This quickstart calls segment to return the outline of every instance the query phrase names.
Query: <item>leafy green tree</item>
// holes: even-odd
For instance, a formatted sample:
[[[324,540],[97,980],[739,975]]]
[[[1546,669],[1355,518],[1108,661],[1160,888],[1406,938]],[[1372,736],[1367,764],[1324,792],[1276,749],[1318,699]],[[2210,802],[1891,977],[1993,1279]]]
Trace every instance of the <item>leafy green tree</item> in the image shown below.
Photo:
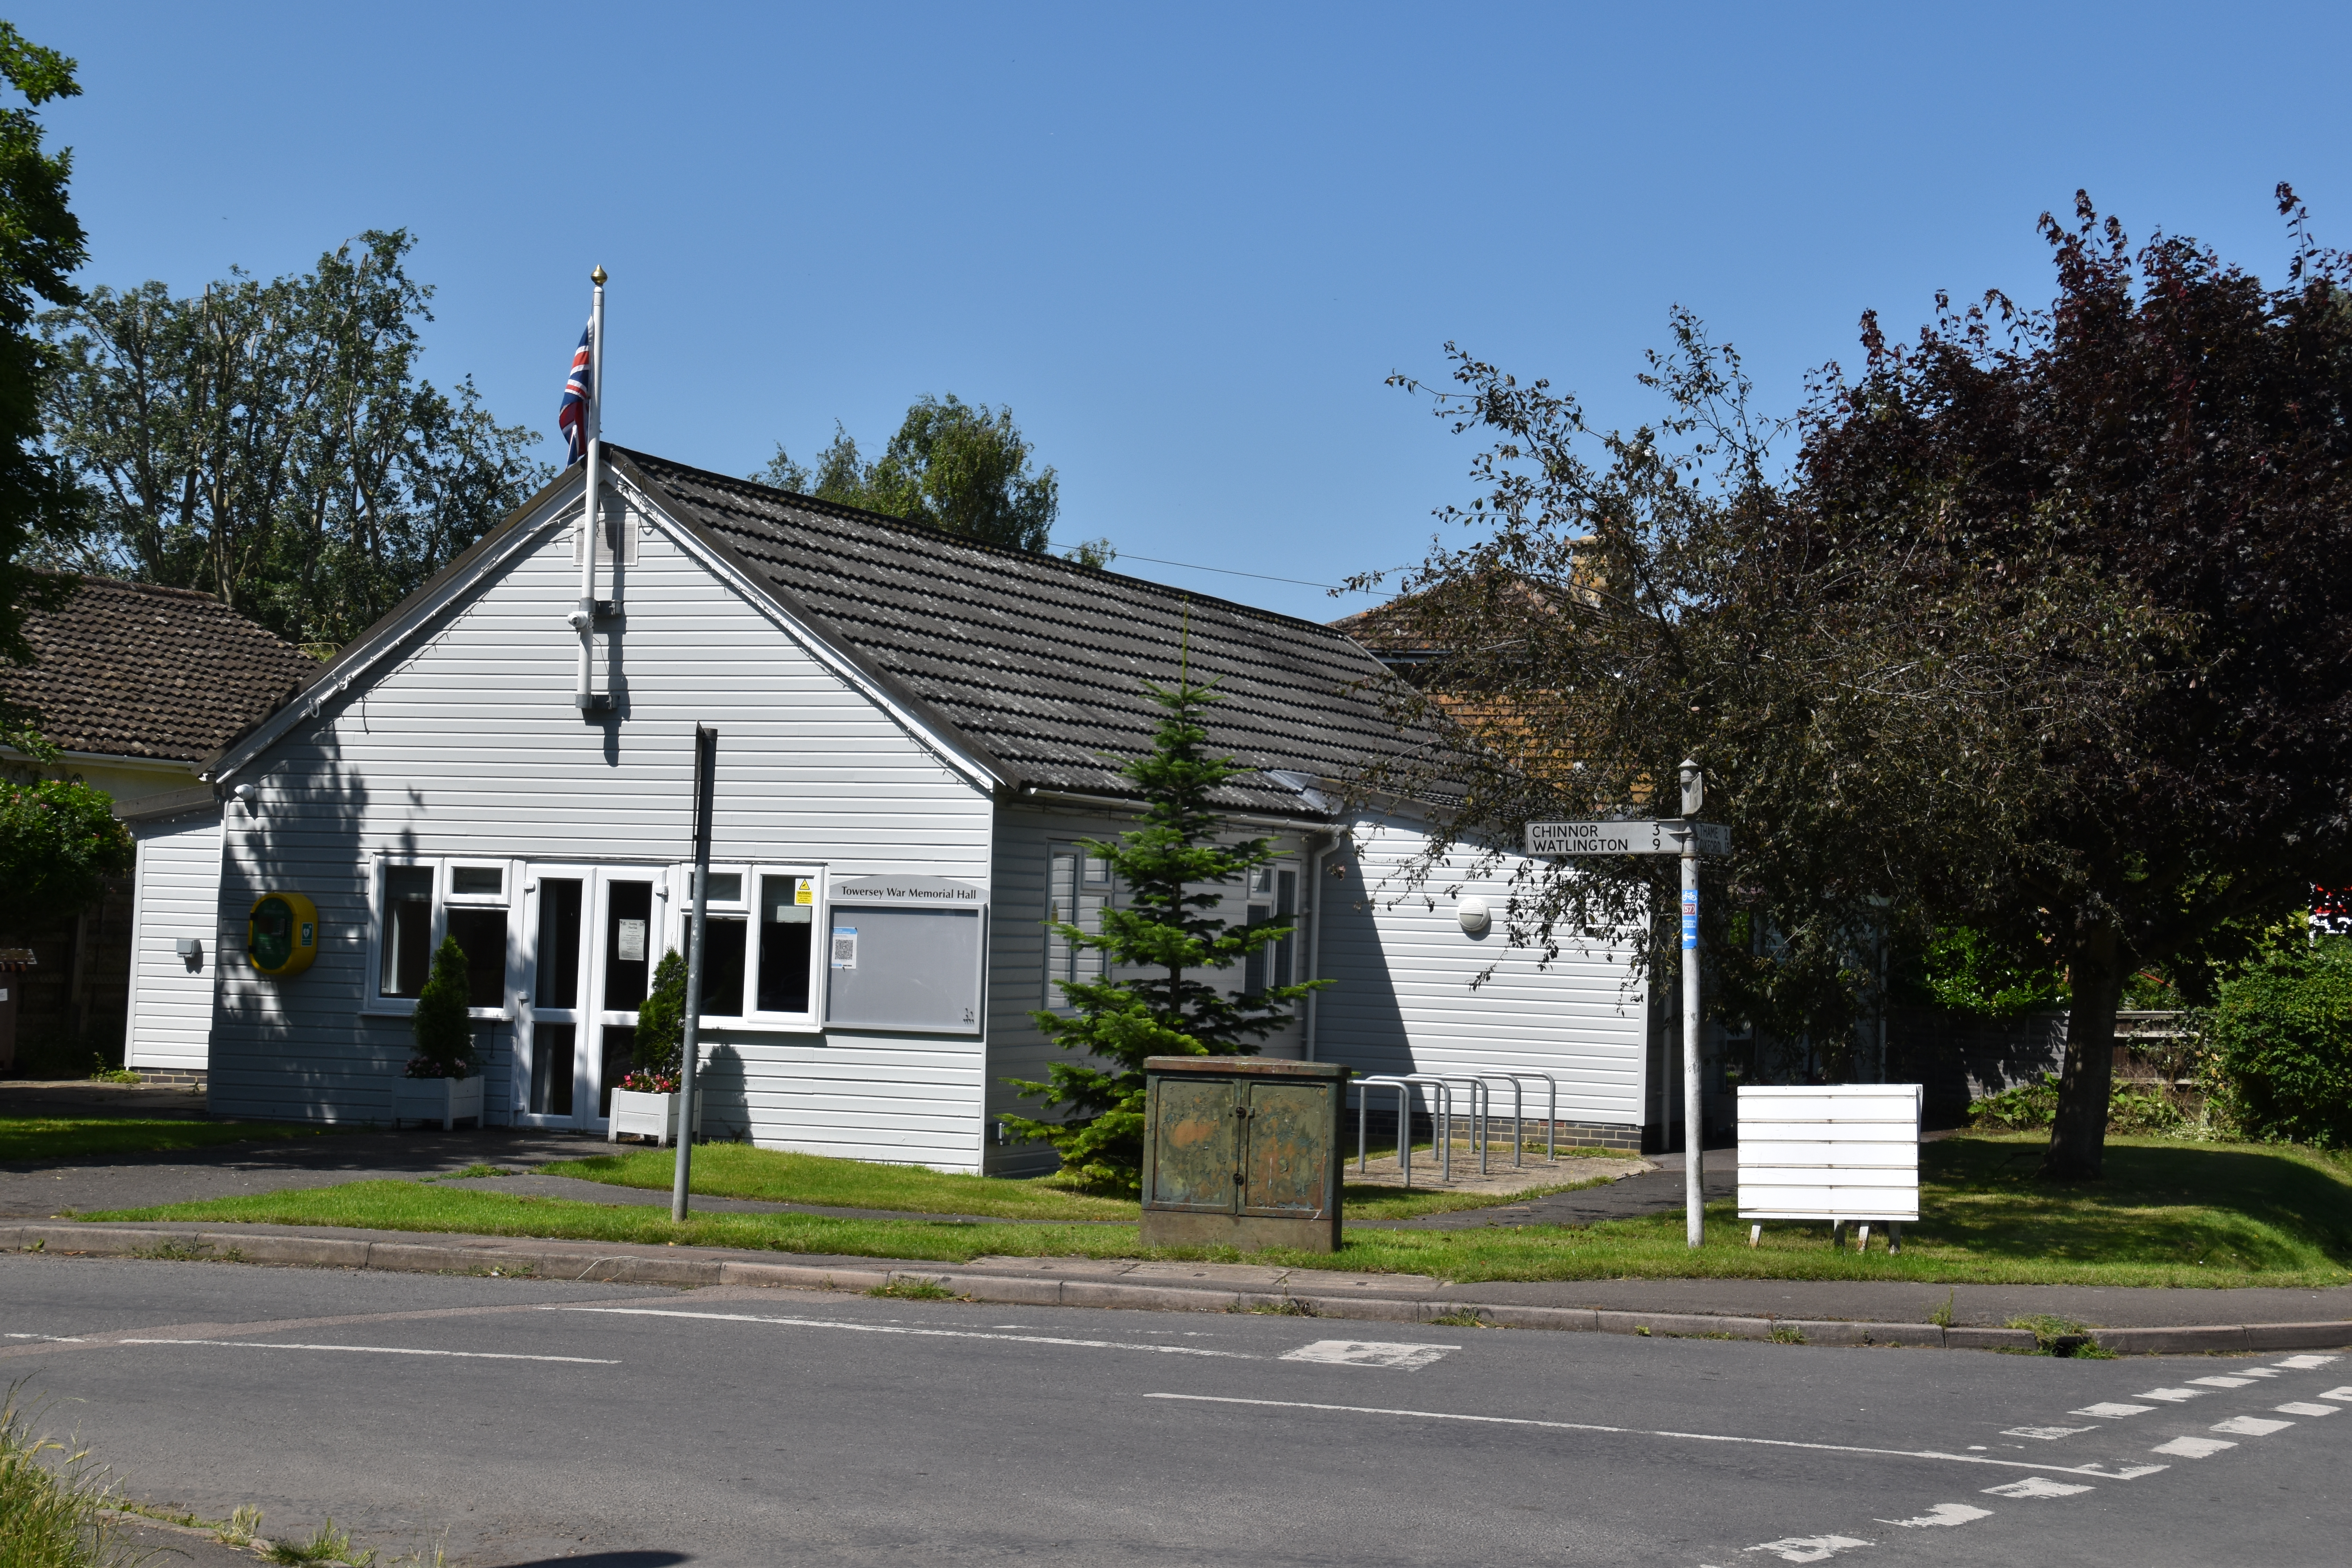
[[[468,1008],[468,978],[466,954],[456,939],[446,935],[435,954],[427,980],[419,992],[411,1020],[416,1054],[408,1064],[408,1077],[429,1079],[463,1079],[474,1076],[476,1040]]]
[[[1217,840],[1223,823],[1208,796],[1244,769],[1232,759],[1209,755],[1202,712],[1217,695],[1181,676],[1175,687],[1145,689],[1163,711],[1152,752],[1121,768],[1144,797],[1143,826],[1111,842],[1084,841],[1087,851],[1108,859],[1121,896],[1103,915],[1098,935],[1063,922],[1053,930],[1075,947],[1106,954],[1106,976],[1097,981],[1059,983],[1073,1014],[1044,1011],[1032,1015],[1050,1040],[1082,1058],[1051,1063],[1047,1081],[1006,1080],[1052,1108],[1068,1108],[1059,1120],[1005,1119],[1022,1137],[1051,1142],[1070,1168],[1093,1184],[1133,1190],[1139,1183],[1143,1146],[1146,1058],[1255,1054],[1264,1037],[1289,1022],[1289,1005],[1329,982],[1315,981],[1235,995],[1213,984],[1205,972],[1223,970],[1293,933],[1287,923],[1233,924],[1214,913],[1222,900],[1215,889],[1275,858],[1263,837],[1228,845]]]
[[[1415,653],[1410,680],[1374,685],[1401,733],[1393,756],[1352,782],[1359,797],[1425,802],[1433,831],[1387,893],[1509,868],[1508,940],[1548,961],[1566,946],[1632,954],[1635,974],[1675,961],[1679,868],[1668,856],[1532,861],[1515,853],[1528,821],[1676,815],[1670,795],[1684,757],[1706,770],[1706,816],[1732,828],[1733,855],[1703,867],[1702,930],[1710,1016],[1748,1022],[1832,1077],[1856,1068],[1861,1023],[1885,1005],[1882,943],[1927,941],[1937,921],[2021,858],[2051,852],[2024,841],[2035,795],[2061,776],[2043,758],[2049,738],[2104,738],[2116,722],[2126,658],[2152,629],[2084,569],[2042,571],[2030,597],[2010,587],[2019,559],[1843,546],[1784,474],[1776,446],[1790,426],[1754,412],[1738,357],[1682,310],[1643,380],[1664,402],[1656,422],[1626,431],[1592,428],[1575,395],[1519,377],[1453,347],[1452,386],[1392,378],[1480,447],[1471,462],[1472,496],[1438,512],[1447,532],[1361,636]]]
[[[868,461],[841,426],[813,470],[792,458],[782,446],[754,479],[845,505],[921,521],[985,542],[1034,552],[1045,551],[1058,510],[1058,479],[1053,468],[1032,472],[1033,448],[1018,429],[1009,406],[970,405],[951,394],[941,399],[926,395],[911,406],[880,458]]]
[[[1866,316],[1864,372],[1850,385],[1833,378],[1814,411],[1800,479],[1830,548],[1846,556],[1982,561],[2028,605],[2062,573],[2096,574],[2115,606],[2163,621],[2168,637],[2137,644],[2012,623],[2020,643],[2042,641],[2131,688],[2119,721],[2093,735],[2054,726],[2039,739],[2032,790],[2001,786],[2029,812],[2018,847],[1972,894],[1979,922],[2021,949],[2042,942],[2067,968],[2072,994],[2065,1066],[2044,1175],[2095,1179],[2102,1166],[2118,998],[2135,971],[2226,948],[2231,929],[2265,926],[2352,876],[2352,804],[2344,766],[2352,662],[2352,257],[2317,246],[2291,189],[2276,192],[2294,249],[2287,279],[2274,288],[2187,237],[2162,236],[2137,248],[2080,193],[2072,224],[2043,215],[2058,289],[2050,307],[2027,312],[1997,293],[1965,311],[1948,306],[1908,344],[1894,342]]]
[[[49,552],[69,548],[82,523],[72,490],[42,445],[41,405],[53,374],[49,354],[33,328],[37,301],[65,307],[79,297],[68,279],[86,257],[84,232],[68,206],[71,151],[45,149],[36,109],[52,100],[79,95],[73,59],[26,40],[13,25],[0,20],[0,73],[25,102],[0,110],[0,662],[26,664],[34,657],[22,630],[27,608],[56,608],[71,593],[72,581],[37,570]],[[0,737],[14,741],[32,716],[0,701]]]
[[[2352,1145],[2352,938],[2331,936],[2272,951],[2221,984],[2217,1005],[2204,1016],[2205,1029],[2240,1127],[2255,1136],[2342,1148]]]
[[[87,499],[92,532],[87,546],[58,562],[79,570],[206,590],[296,643],[338,645],[373,623],[546,481],[551,472],[527,456],[534,432],[496,425],[467,377],[446,393],[416,374],[433,289],[406,276],[407,232],[373,230],[321,257],[314,272],[262,282],[238,271],[188,299],[154,281],[120,291],[103,286],[41,323],[59,367],[44,403],[49,437]]]
[[[129,831],[112,816],[110,796],[78,781],[47,780],[19,782],[0,780],[0,886],[7,889],[0,919],[21,935],[88,906],[102,893],[105,879],[128,873],[134,863],[135,846]]]

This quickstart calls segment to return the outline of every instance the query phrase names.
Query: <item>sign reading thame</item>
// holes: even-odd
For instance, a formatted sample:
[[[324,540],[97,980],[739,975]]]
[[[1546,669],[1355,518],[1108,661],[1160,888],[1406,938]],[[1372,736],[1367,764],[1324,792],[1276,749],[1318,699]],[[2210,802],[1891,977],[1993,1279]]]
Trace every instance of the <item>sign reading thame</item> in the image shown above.
[[[1727,826],[1707,823],[1687,824],[1679,819],[1614,821],[1533,822],[1526,825],[1527,853],[1535,856],[1670,855],[1682,854],[1684,830],[1695,827],[1700,855],[1714,857],[1730,854],[1730,833]]]

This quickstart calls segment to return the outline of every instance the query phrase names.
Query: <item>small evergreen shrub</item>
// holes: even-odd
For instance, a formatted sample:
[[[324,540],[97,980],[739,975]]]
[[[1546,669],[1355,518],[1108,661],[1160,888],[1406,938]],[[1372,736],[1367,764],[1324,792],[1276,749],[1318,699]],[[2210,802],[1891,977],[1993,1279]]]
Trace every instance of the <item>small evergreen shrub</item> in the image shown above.
[[[2352,938],[2328,937],[2312,944],[2267,953],[2220,985],[2217,1003],[2202,1020],[2230,1110],[2243,1131],[2255,1138],[2337,1148],[2352,1146]]]
[[[434,957],[429,977],[419,994],[411,1021],[416,1053],[407,1064],[406,1076],[417,1079],[466,1079],[475,1074],[475,1035],[468,1011],[468,979],[466,955],[455,937],[445,937]]]
[[[632,1054],[633,1068],[619,1086],[629,1092],[677,1093],[680,1085],[687,998],[687,964],[677,949],[667,951],[656,967],[649,994],[640,1007]]]

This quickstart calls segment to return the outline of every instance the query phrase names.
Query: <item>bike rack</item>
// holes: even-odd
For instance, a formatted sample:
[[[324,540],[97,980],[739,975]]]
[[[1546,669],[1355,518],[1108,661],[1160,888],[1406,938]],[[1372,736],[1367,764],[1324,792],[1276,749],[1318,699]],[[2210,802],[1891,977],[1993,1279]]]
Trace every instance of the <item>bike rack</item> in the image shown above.
[[[1559,1082],[1549,1072],[1496,1072],[1488,1076],[1511,1079],[1515,1084],[1521,1080],[1539,1082],[1547,1087],[1549,1097],[1547,1110],[1547,1163],[1557,1163],[1557,1137],[1559,1098]]]
[[[1404,1075],[1369,1075],[1353,1079],[1353,1086],[1364,1091],[1359,1098],[1359,1173],[1368,1170],[1367,1118],[1370,1088],[1390,1086],[1398,1089],[1398,1154],[1403,1186],[1410,1189],[1410,1107],[1412,1091],[1419,1088],[1433,1103],[1433,1115],[1444,1131],[1439,1139],[1442,1181],[1450,1181],[1451,1084],[1445,1078],[1419,1073]]]
[[[1486,1174],[1486,1132],[1490,1096],[1488,1088],[1482,1076],[1473,1073],[1433,1073],[1412,1075],[1451,1085],[1457,1083],[1469,1085],[1468,1095],[1473,1138],[1478,1143],[1481,1177]],[[1450,1160],[1451,1125],[1449,1120],[1444,1146],[1446,1158],[1444,1179],[1450,1181]]]

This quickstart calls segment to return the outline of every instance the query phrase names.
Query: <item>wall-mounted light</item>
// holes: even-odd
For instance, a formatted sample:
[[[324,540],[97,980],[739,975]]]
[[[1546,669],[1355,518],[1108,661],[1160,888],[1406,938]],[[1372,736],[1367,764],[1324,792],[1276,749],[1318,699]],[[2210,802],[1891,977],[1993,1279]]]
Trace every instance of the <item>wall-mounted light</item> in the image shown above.
[[[1487,904],[1484,899],[1475,896],[1463,897],[1457,903],[1457,916],[1462,930],[1466,933],[1475,935],[1485,932],[1491,925],[1491,914]]]

